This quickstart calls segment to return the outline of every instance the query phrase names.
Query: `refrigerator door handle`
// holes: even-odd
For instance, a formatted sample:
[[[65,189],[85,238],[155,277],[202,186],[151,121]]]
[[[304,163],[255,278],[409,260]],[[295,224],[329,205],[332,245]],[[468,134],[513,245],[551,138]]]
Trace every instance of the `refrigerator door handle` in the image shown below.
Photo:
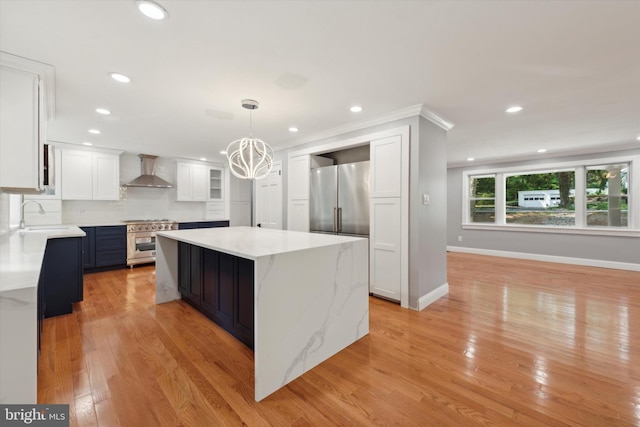
[[[338,208],[338,219],[337,224],[338,222],[338,227],[337,231],[338,233],[342,232],[342,208]]]
[[[337,222],[338,224],[337,215],[337,209],[335,206],[333,209],[333,231],[334,233],[337,232]]]

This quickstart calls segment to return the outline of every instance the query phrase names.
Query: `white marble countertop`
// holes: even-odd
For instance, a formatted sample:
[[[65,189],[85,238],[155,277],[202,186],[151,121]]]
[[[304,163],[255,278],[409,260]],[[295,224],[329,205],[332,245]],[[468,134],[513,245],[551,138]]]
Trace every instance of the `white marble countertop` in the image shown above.
[[[364,239],[359,237],[342,236],[260,228],[256,227],[223,227],[221,228],[199,229],[168,231],[157,232],[158,235],[248,259],[255,260],[260,257],[321,247],[361,240]]]
[[[37,286],[47,240],[51,238],[82,237],[86,234],[76,226],[61,226],[38,226],[28,227],[24,230],[16,229],[0,237],[0,292]]]

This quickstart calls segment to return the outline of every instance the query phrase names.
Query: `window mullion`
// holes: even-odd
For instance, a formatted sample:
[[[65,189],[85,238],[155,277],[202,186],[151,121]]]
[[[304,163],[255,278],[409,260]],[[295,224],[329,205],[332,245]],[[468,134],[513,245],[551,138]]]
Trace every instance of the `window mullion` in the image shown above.
[[[495,219],[496,219],[495,223],[499,225],[503,225],[506,223],[505,200],[506,186],[505,179],[505,175],[502,173],[497,173],[495,177]]]

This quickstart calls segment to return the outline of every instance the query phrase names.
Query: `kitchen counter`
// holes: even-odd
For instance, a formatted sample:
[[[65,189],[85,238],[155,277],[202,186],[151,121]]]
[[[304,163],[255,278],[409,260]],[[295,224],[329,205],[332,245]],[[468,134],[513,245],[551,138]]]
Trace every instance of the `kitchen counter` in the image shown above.
[[[166,231],[157,233],[156,274],[156,304],[182,298],[178,288],[178,241],[250,260],[253,264],[253,308],[255,400],[259,401],[364,336],[368,334],[368,240],[362,238],[317,234],[249,227],[230,227],[209,229]]]
[[[0,237],[0,403],[36,403],[37,393],[37,342],[38,338],[37,315],[37,288],[46,245],[48,239],[72,237],[82,237],[86,234],[76,226],[44,226],[40,227],[29,227],[25,230],[14,230]]]

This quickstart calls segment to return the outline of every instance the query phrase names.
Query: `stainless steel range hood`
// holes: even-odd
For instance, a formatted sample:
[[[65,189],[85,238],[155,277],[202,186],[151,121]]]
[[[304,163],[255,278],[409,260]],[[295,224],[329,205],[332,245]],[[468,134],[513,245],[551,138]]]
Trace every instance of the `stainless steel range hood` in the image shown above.
[[[162,188],[173,188],[172,184],[155,175],[155,160],[157,156],[143,154],[139,154],[141,161],[142,174],[138,177],[128,183],[124,184],[125,187],[139,187]]]

